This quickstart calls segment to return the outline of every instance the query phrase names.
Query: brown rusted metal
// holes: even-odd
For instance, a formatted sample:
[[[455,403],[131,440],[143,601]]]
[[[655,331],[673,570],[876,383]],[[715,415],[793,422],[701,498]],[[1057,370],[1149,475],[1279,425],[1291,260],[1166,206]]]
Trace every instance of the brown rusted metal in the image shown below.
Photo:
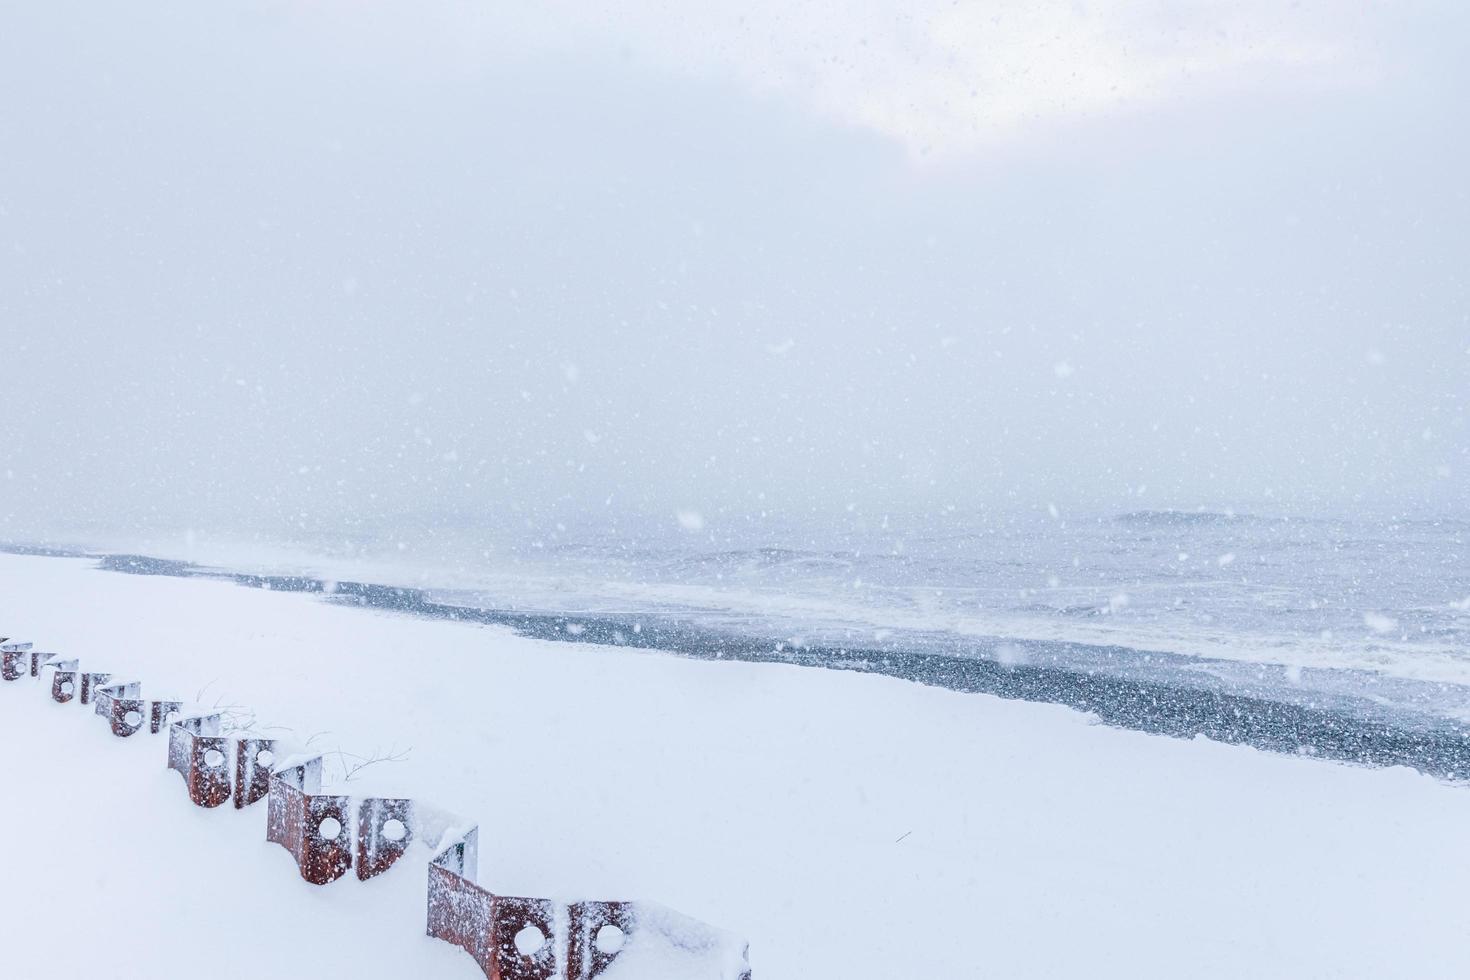
[[[413,838],[413,801],[406,799],[367,798],[358,806],[355,865],[358,880],[366,880],[388,870],[406,851]]]
[[[276,746],[276,740],[241,736],[236,743],[234,785],[234,805],[238,810],[267,796]]]
[[[558,975],[568,980],[594,980],[607,972],[624,951],[645,939],[696,955],[729,942],[731,938],[697,921],[665,909],[638,903],[611,901],[582,901],[563,906],[550,900],[500,896],[474,882],[478,845],[477,827],[457,834],[446,834],[428,869],[427,934],[463,948],[477,961],[488,980],[547,980]],[[747,950],[742,949],[737,962],[728,963],[727,980],[750,980]],[[533,926],[541,933],[541,943],[516,942],[523,929]]]
[[[492,895],[490,945],[494,963],[493,980],[550,980],[558,974],[555,936],[557,935],[555,904],[545,899]],[[541,944],[525,943],[526,953],[522,952],[521,932],[532,929],[541,934]]]
[[[39,677],[41,667],[54,659],[56,654],[33,649],[34,644],[29,642],[0,642],[0,654],[4,655],[3,659],[14,665],[17,676],[11,678],[8,671],[0,672],[5,680],[15,680],[27,673],[34,678]]]
[[[161,731],[169,716],[181,710],[181,702],[145,699],[141,697],[141,684],[137,682],[104,684],[94,689],[92,697],[95,713],[107,720],[113,733],[120,737],[128,737],[140,731],[146,726],[151,733],[156,734]]]
[[[137,682],[124,683],[116,682],[98,686],[93,695],[94,714],[105,718],[110,716],[112,703],[115,699],[124,698],[137,698],[141,692],[141,684]]]
[[[477,871],[478,828],[470,828],[441,849],[431,861],[428,870],[427,920],[426,929],[428,935],[461,947],[475,959],[487,977],[493,977],[494,960],[490,938],[490,928],[494,895],[471,880]]]
[[[140,699],[128,698],[111,698],[108,719],[113,734],[119,737],[127,737],[140,731],[146,723],[146,702]]]
[[[621,951],[631,941],[636,929],[637,916],[635,906],[627,902],[605,901],[581,901],[568,906],[569,935],[567,976],[576,980],[593,980],[608,969]]]
[[[26,675],[28,671],[29,651],[25,650],[0,648],[0,679],[7,681],[15,681]]]
[[[171,716],[182,712],[182,703],[178,701],[156,700],[149,702],[149,725],[151,734],[157,734],[162,731]]]
[[[73,658],[65,660],[51,660],[46,665],[54,668],[52,683],[51,696],[54,701],[64,704],[73,700],[77,694],[79,660]]]
[[[28,655],[29,657],[29,673],[32,678],[39,677],[41,667],[46,663],[52,659],[55,655],[47,652],[31,650]]]
[[[214,714],[175,721],[169,726],[169,744],[168,767],[179,772],[186,782],[190,798],[198,806],[212,808],[222,804],[231,797],[231,784],[228,764],[229,739],[219,735],[220,715]]]
[[[580,902],[563,908],[548,899],[500,896],[473,882],[478,846],[478,828],[471,828],[444,846],[430,863],[427,908],[427,934],[461,947],[475,959],[489,980],[547,980],[560,974],[559,960],[564,961],[567,980],[591,980],[606,971],[636,931],[636,906],[623,902]],[[528,928],[540,933],[540,943],[525,940],[536,936]]]
[[[107,683],[111,678],[112,674],[103,672],[79,672],[80,681],[79,696],[80,703],[85,705],[91,702],[94,689]]]
[[[267,823],[267,839],[284,847],[294,857],[302,878],[315,884],[327,884],[342,876],[352,865],[350,797],[317,794],[321,784],[321,758],[315,757],[301,764],[273,772],[270,776]],[[335,834],[326,822],[330,819],[336,822]]]
[[[555,904],[545,899],[499,896],[473,882],[479,830],[472,828],[439,853],[430,865],[427,911],[427,934],[462,947],[475,959],[489,980],[549,980],[558,974],[556,949],[557,921]],[[516,939],[527,928],[538,930],[543,940],[538,945],[526,942],[527,952],[521,952]]]
[[[93,694],[94,712],[108,721],[113,733],[120,737],[130,736],[142,728],[144,721],[144,703],[137,697],[141,692],[141,684],[133,682],[108,684],[97,687]]]

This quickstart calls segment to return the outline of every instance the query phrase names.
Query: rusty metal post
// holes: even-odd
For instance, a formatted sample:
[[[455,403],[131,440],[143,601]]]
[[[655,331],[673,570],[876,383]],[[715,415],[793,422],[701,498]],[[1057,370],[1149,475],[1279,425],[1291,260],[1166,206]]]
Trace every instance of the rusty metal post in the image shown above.
[[[111,683],[96,687],[93,694],[94,712],[109,721],[112,732],[119,737],[128,737],[142,730],[145,724],[153,735],[161,731],[169,715],[178,713],[181,708],[181,702],[152,700],[141,698],[141,684],[137,682]]]
[[[546,899],[492,895],[490,944],[493,955],[493,967],[490,980],[550,980],[557,975],[556,910],[554,903]],[[519,935],[525,929],[534,929],[542,935],[541,943],[526,953],[521,953]]]
[[[80,672],[80,681],[79,699],[81,704],[85,705],[91,702],[93,689],[107,683],[111,678],[112,674],[103,672]]]
[[[32,678],[38,678],[42,666],[56,655],[50,653],[33,650],[29,652],[29,673]]]
[[[5,640],[0,640],[0,678],[6,681],[18,680],[28,672],[28,665],[33,644],[28,642],[9,642]]]
[[[119,737],[127,737],[140,731],[146,723],[146,701],[135,698],[111,698],[108,719],[113,734]]]
[[[0,679],[7,681],[15,681],[26,675],[28,655],[26,651],[13,651],[7,650],[0,653]]]
[[[138,697],[141,691],[141,684],[137,682],[111,683],[100,686],[95,690],[93,698],[94,713],[103,718],[110,718],[112,709],[112,702],[117,699],[134,699]]]
[[[440,850],[431,861],[428,870],[426,931],[428,935],[461,947],[478,963],[487,977],[491,977],[493,959],[489,940],[493,895],[473,882],[478,862],[478,827],[471,827]]]
[[[228,739],[219,735],[220,715],[212,715],[183,719],[170,724],[168,767],[179,772],[186,782],[190,798],[196,805],[208,808],[217,807],[231,797],[231,785],[226,753],[229,747]]]
[[[64,704],[73,700],[77,693],[79,660],[74,658],[63,660],[51,660],[45,665],[54,668],[51,692],[52,699],[58,703]]]
[[[611,901],[583,901],[570,904],[568,908],[569,926],[567,980],[593,980],[607,970],[636,932],[636,908],[632,903]],[[604,930],[616,930],[617,941],[613,942]]]
[[[241,809],[267,796],[276,745],[275,739],[242,737],[236,742],[234,807]]]
[[[317,884],[327,884],[342,876],[352,865],[350,797],[315,794],[321,784],[321,757],[315,757],[302,764],[274,772],[270,776],[267,823],[267,840],[278,843],[291,853],[304,880]],[[329,821],[335,821],[335,833]]]
[[[413,801],[406,799],[367,798],[360,803],[357,819],[356,869],[358,880],[366,880],[388,870],[406,851],[413,838]]]
[[[149,719],[150,733],[157,734],[161,731],[171,715],[178,714],[182,712],[182,703],[178,701],[149,701]]]
[[[429,866],[427,910],[427,934],[461,947],[477,961],[488,980],[550,980],[558,974],[558,906],[548,899],[499,896],[473,882],[477,858],[478,828],[471,828],[439,851]],[[526,929],[534,929],[541,937],[539,944],[525,943],[530,948],[523,953],[517,939]]]
[[[103,685],[95,689],[93,696],[94,712],[108,721],[113,734],[119,737],[128,737],[143,727],[145,704],[140,698],[141,684],[136,682]]]

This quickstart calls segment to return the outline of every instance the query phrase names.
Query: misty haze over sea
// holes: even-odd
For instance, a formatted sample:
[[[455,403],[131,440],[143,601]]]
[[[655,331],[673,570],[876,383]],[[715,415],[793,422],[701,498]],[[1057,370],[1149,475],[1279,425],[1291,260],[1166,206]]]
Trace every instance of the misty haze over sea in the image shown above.
[[[1461,4],[1100,4],[993,4],[971,10],[932,2],[892,15],[854,3],[835,16],[769,3],[612,15],[554,4],[166,2],[123,8],[65,2],[10,6],[0,19],[0,301],[0,349],[8,393],[0,420],[0,540],[141,552],[233,568],[341,574],[432,588],[458,603],[567,612],[659,612],[779,641],[874,645],[1020,656],[997,642],[1071,643],[1202,658],[1199,670],[1288,689],[1341,669],[1361,693],[1453,714],[1468,673],[1470,483],[1467,132],[1461,121],[1470,22]]]

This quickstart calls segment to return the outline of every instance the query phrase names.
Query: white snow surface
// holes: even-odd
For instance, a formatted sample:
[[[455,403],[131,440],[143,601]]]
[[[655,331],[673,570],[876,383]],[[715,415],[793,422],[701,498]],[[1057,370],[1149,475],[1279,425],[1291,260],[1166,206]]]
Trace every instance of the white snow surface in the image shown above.
[[[1374,770],[1107,728],[1072,710],[923,687],[885,677],[769,664],[694,661],[655,652],[521,639],[503,628],[429,621],[332,605],[318,597],[247,589],[215,580],[132,576],[97,571],[89,560],[0,555],[0,632],[145,684],[144,693],[248,706],[289,736],[355,754],[411,748],[403,761],[372,766],[350,790],[416,797],[479,820],[481,881],[506,894],[653,900],[748,938],[756,980],[921,977],[1470,977],[1465,888],[1470,876],[1470,792],[1403,769]],[[115,739],[87,708],[54,705],[32,680],[0,684],[0,842],[0,974],[29,978],[151,975],[165,968],[200,977],[478,977],[479,969],[461,950],[423,935],[425,849],[417,846],[386,876],[317,887],[301,881],[287,852],[264,841],[265,808],[198,810],[166,764],[163,735]]]

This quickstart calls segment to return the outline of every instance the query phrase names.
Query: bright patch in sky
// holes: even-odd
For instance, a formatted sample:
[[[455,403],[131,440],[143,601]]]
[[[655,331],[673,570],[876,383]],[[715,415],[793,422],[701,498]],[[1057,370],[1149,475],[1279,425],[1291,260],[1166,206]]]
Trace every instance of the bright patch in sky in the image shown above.
[[[575,2],[557,5],[558,23],[618,41],[629,56],[697,75],[723,75],[755,88],[789,95],[835,118],[888,135],[919,155],[972,150],[1038,124],[1128,110],[1179,98],[1274,85],[1339,84],[1365,76],[1371,60],[1354,30],[1372,4],[1231,2],[1004,0],[983,3],[919,2],[899,4],[852,0],[808,4],[755,0],[696,9],[686,4],[656,3],[595,13]]]

